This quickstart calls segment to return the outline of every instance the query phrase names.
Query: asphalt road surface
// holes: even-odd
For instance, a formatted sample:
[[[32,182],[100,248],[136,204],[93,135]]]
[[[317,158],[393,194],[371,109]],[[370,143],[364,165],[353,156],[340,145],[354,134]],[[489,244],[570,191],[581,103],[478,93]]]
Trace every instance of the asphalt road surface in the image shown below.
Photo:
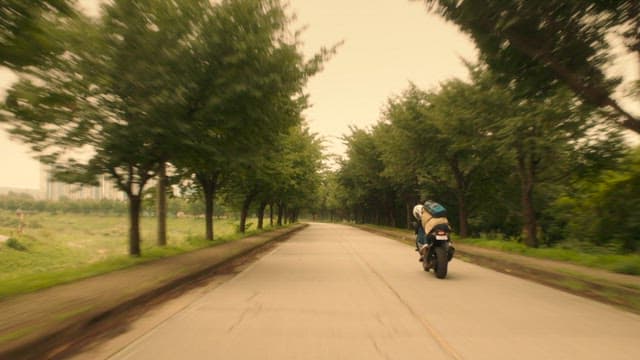
[[[349,359],[640,359],[640,316],[524,280],[489,270],[454,259],[450,264],[448,277],[442,281],[423,271],[412,248],[399,242],[346,226],[326,224],[312,224],[239,273],[188,294],[143,317],[125,333],[78,355],[76,359]]]

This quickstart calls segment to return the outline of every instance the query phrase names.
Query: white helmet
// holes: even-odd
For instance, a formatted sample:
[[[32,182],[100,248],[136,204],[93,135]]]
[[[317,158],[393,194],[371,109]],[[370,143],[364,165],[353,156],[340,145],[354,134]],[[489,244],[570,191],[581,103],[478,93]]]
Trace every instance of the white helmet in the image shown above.
[[[421,216],[423,209],[423,205],[419,204],[419,205],[414,206],[413,211],[413,216],[418,220],[422,219],[421,218]]]

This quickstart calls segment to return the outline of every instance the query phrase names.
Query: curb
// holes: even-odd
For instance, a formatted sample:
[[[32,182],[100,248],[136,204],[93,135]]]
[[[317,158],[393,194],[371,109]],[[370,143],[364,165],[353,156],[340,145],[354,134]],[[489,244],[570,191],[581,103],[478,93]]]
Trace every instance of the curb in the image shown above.
[[[43,323],[38,331],[15,340],[10,340],[0,347],[0,359],[55,359],[63,357],[90,338],[97,335],[119,321],[142,313],[146,307],[160,302],[170,296],[178,296],[184,291],[224,269],[226,265],[232,266],[233,261],[259,251],[270,243],[284,240],[308,226],[308,224],[300,224],[284,229],[280,229],[252,236],[227,243],[141,264],[130,268],[115,271],[114,273],[127,271],[134,275],[138,269],[154,267],[162,268],[173,258],[174,262],[191,258],[198,253],[202,254],[215,248],[223,251],[229,249],[228,253],[202,265],[197,264],[183,273],[178,273],[158,281],[146,289],[123,296],[119,299],[108,301],[108,303],[76,316],[54,323]],[[77,282],[60,286],[82,286],[82,279]],[[113,273],[108,273],[91,278],[99,279]],[[135,314],[132,310],[140,310]],[[0,301],[0,311],[3,305]]]

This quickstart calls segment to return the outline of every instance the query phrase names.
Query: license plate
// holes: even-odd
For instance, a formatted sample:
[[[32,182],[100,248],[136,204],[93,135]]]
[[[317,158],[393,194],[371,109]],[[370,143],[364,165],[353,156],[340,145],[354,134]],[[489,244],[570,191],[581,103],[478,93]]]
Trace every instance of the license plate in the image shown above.
[[[446,235],[436,235],[436,240],[448,240],[448,236]]]

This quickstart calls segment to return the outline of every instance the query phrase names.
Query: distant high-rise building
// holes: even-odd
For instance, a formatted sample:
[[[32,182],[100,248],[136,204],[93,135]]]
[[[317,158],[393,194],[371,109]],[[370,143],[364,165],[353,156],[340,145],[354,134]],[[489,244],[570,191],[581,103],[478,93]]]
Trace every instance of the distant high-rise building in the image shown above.
[[[124,192],[120,191],[110,179],[105,175],[99,176],[99,185],[97,186],[70,184],[54,181],[51,175],[51,170],[49,166],[41,164],[40,175],[40,189],[43,194],[44,199],[49,200],[57,200],[64,198],[76,200],[86,199],[103,200],[101,199],[114,200],[125,200],[126,196]]]

